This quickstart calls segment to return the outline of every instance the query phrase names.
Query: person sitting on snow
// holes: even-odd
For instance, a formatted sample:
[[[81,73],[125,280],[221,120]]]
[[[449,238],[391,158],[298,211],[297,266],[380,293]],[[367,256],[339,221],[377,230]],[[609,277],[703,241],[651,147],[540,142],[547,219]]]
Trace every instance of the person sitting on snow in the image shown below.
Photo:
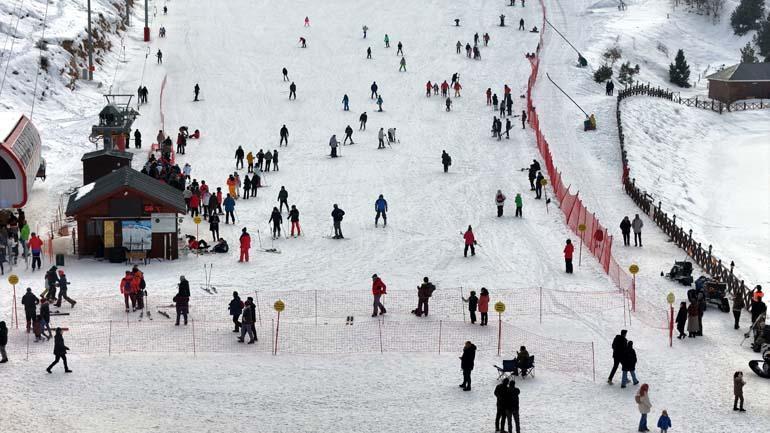
[[[204,252],[208,250],[209,246],[204,239],[198,240],[193,236],[188,235],[188,248],[192,251]]]
[[[222,238],[220,238],[217,243],[213,248],[212,251],[215,253],[226,253],[229,251],[229,247],[226,241]]]

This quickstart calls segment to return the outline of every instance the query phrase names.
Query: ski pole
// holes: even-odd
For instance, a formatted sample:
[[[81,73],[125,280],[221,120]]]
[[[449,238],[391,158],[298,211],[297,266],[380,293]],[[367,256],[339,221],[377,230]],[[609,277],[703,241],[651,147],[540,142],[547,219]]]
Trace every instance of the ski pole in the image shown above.
[[[261,235],[259,230],[257,230],[259,243],[260,249],[263,249],[261,239]]]

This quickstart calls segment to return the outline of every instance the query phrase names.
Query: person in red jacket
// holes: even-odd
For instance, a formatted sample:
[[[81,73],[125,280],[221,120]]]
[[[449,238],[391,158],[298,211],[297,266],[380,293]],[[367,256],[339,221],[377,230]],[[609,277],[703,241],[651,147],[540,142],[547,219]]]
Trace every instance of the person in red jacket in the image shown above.
[[[196,191],[191,195],[190,202],[190,215],[193,217],[199,215],[200,201],[200,193]]]
[[[492,93],[491,88],[488,88],[486,91],[486,105],[488,106],[492,105]]]
[[[460,81],[456,81],[454,84],[454,96],[456,97],[460,97],[460,91],[462,88],[462,87],[459,82]]]
[[[506,83],[504,86],[504,99],[511,93],[511,89]]]
[[[563,251],[564,253],[565,262],[566,268],[566,272],[570,274],[573,273],[572,259],[574,250],[574,246],[569,238],[567,239],[565,247]]]
[[[43,242],[34,232],[31,235],[29,242],[29,247],[32,253],[32,270],[41,269],[41,257]]]
[[[465,242],[464,253],[464,257],[467,257],[468,249],[470,248],[472,256],[475,256],[475,248],[476,242],[474,234],[472,231],[472,227],[469,225],[467,230],[463,236]]]
[[[385,283],[379,278],[377,274],[373,274],[372,277],[373,310],[372,317],[376,317],[378,314],[378,310],[381,315],[386,313],[386,310],[381,301],[381,296],[387,293]]]
[[[132,296],[132,284],[133,276],[130,271],[126,271],[125,275],[122,279],[120,283],[120,291],[124,297],[125,307],[125,311],[129,313],[129,299],[131,302],[131,307],[135,309],[135,297]]]
[[[448,96],[448,93],[449,85],[445,80],[441,85],[441,96],[443,97]]]
[[[429,80],[426,85],[426,96],[429,97],[431,96],[432,83]]]
[[[251,246],[251,240],[246,228],[242,228],[242,233],[240,237],[240,257],[239,262],[249,262],[249,250]]]

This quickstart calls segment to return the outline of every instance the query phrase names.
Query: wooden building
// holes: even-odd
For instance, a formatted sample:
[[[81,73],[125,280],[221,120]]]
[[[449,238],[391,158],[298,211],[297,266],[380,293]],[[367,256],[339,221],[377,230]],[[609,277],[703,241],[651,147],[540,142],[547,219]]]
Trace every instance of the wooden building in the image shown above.
[[[186,208],[181,191],[151,177],[134,170],[128,166],[124,166],[81,187],[70,196],[66,211],[66,215],[75,219],[77,223],[77,252],[79,256],[91,255],[106,258],[113,262],[124,262],[127,257],[178,259],[177,217],[180,213],[184,215]]]
[[[709,81],[709,97],[727,104],[744,99],[770,99],[770,63],[742,63],[731,66],[706,77]]]
[[[132,153],[115,150],[103,149],[84,154],[81,159],[83,166],[83,184],[85,185],[93,182],[97,179],[102,177],[122,167],[126,166],[130,167],[133,156]]]

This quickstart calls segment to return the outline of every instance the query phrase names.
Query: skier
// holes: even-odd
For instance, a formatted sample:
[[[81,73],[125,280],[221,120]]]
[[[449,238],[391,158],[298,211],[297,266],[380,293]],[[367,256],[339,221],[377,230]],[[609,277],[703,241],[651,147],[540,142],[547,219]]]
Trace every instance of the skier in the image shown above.
[[[371,51],[371,47],[367,47],[367,54],[366,58],[368,59],[372,59]]]
[[[57,327],[55,331],[54,344],[54,348],[53,353],[55,356],[55,360],[46,368],[47,373],[51,374],[53,372],[51,370],[60,360],[64,363],[65,373],[70,373],[73,371],[69,369],[67,361],[66,354],[69,349],[64,343],[61,327]]]
[[[522,129],[525,129],[525,127],[527,119],[526,111],[522,110],[521,119],[522,125]]]
[[[388,204],[381,193],[378,198],[375,202],[375,209],[376,213],[375,220],[375,227],[377,227],[380,216],[382,215],[384,223],[384,227],[387,226],[387,216]]]
[[[523,217],[522,213],[523,205],[523,200],[520,193],[517,193],[515,198],[515,202],[516,208],[515,217],[519,217],[519,218]]]
[[[69,283],[63,270],[58,270],[59,280],[59,292],[57,301],[55,305],[57,307],[61,307],[62,299],[70,303],[72,309],[77,302],[76,301],[68,297],[67,293],[68,289]]]
[[[178,285],[178,291],[173,299],[176,309],[176,319],[175,326],[180,326],[180,318],[184,318],[184,324],[186,327],[188,320],[190,291],[189,281],[182,275],[180,277],[180,281]]]
[[[403,52],[402,48],[403,46],[400,40],[397,45],[397,50],[396,55],[402,55],[403,57]]]
[[[450,97],[447,97],[445,101],[446,109],[447,112],[450,112],[451,110],[451,108],[452,102]]]
[[[454,96],[456,97],[460,97],[460,91],[462,88],[462,87],[459,82],[460,81],[456,81],[454,85],[454,92],[455,90]]]
[[[256,156],[257,160],[257,165],[255,166],[261,170],[263,166],[264,157],[264,153],[263,149],[260,149],[257,154]]]
[[[459,41],[457,41],[456,46],[456,52],[457,54],[461,54],[462,43]]]
[[[429,312],[429,300],[436,288],[429,280],[428,277],[424,277],[421,285],[417,287],[418,293],[418,305],[414,313],[419,317],[423,316],[428,316]]]
[[[385,148],[384,139],[385,135],[384,132],[384,128],[380,128],[379,132],[378,133],[378,149],[383,149]]]
[[[509,117],[506,120],[506,126],[505,130],[506,134],[506,139],[510,139],[510,130],[512,129],[512,125]]]
[[[512,115],[512,107],[513,103],[510,94],[507,97],[506,101],[507,115],[510,116]]]
[[[434,82],[433,85],[433,93],[434,95],[438,95],[439,93],[439,86],[437,82]]]
[[[467,257],[469,247],[471,251],[471,256],[475,256],[475,246],[477,243],[471,226],[469,224],[467,231],[463,234],[464,242],[464,257]]]
[[[343,141],[343,145],[346,144],[348,139],[350,140],[350,144],[355,144],[352,138],[352,135],[353,131],[351,126],[347,125],[344,132],[345,132],[345,137]]]
[[[382,108],[383,100],[381,95],[379,95],[377,96],[377,100],[376,102],[378,106],[378,112],[382,112],[383,111]]]
[[[347,94],[344,94],[343,99],[342,97],[343,111],[349,111],[349,98]]]
[[[497,217],[502,217],[503,215],[503,211],[504,203],[506,199],[506,196],[498,189],[495,197],[495,201],[497,208]]]
[[[366,112],[364,112],[360,115],[359,119],[360,123],[359,130],[366,130],[366,124],[368,117]]]
[[[283,77],[283,81],[288,82],[290,81],[288,76],[288,72],[287,68],[284,67],[282,70]]]
[[[245,227],[244,227],[241,234],[239,238],[240,248],[240,252],[239,263],[245,262],[249,262],[249,251],[251,247],[251,243],[250,236]]]
[[[136,150],[141,148],[141,131],[140,133],[139,129],[136,129],[134,133],[134,140]]]
[[[498,109],[498,103],[499,101],[497,95],[495,94],[497,93],[493,94],[492,99],[493,110],[496,112]]]
[[[288,212],[289,210],[289,206],[287,201],[288,197],[288,192],[283,185],[281,188],[278,194],[277,199],[279,202],[280,211],[282,212],[283,206],[285,205],[287,209]]]
[[[301,43],[301,48],[306,48],[306,39],[304,37],[300,37],[299,40],[300,45]]]
[[[390,40],[388,34],[385,34],[384,38],[385,48],[389,48],[389,44]]]
[[[475,46],[473,48],[473,59],[476,60],[480,60],[481,58],[479,47]]]
[[[200,88],[197,82],[194,87],[194,101],[199,101],[199,96]]]
[[[273,157],[272,153],[269,151],[268,150],[265,154],[265,172],[269,172],[271,167],[271,164]]]
[[[632,224],[628,216],[625,216],[621,222],[620,227],[622,234],[624,246],[630,246],[630,235]]]
[[[289,87],[289,100],[293,99],[292,98],[293,95],[295,100],[296,100],[296,86],[294,82],[291,82],[290,86]]]
[[[565,261],[566,273],[571,274],[573,273],[572,259],[574,250],[574,246],[569,238],[567,239],[565,247],[563,251]]]
[[[544,176],[543,177],[542,172],[538,172],[536,177],[535,184],[536,199],[541,199],[542,197],[542,192]]]
[[[371,92],[370,99],[376,99],[376,98],[378,95],[377,90],[378,92],[378,87],[376,81],[374,81],[370,87]]]
[[[337,151],[338,143],[336,137],[336,135],[332,135],[329,142],[329,145],[331,149],[331,154],[329,155],[333,158],[337,158]]]
[[[162,64],[162,59],[163,55],[160,49],[159,48],[156,54],[157,62],[158,64]]]
[[[641,234],[643,225],[644,225],[642,219],[636,213],[635,218],[632,222],[632,226],[634,234],[634,238],[635,246],[642,247],[642,238]]]
[[[345,214],[343,210],[339,208],[337,204],[333,204],[333,210],[331,214],[333,221],[334,234],[333,239],[343,239],[344,237],[341,230],[341,223]]]
[[[614,375],[624,356],[627,345],[627,341],[626,337],[627,333],[627,330],[623,329],[620,334],[615,336],[611,345],[612,350],[613,366],[610,372],[607,382],[612,386]]]
[[[381,296],[387,294],[386,290],[387,288],[385,284],[377,274],[372,274],[372,280],[373,310],[372,317],[376,317],[378,314],[383,315],[387,312],[384,306],[381,301]]]
[[[229,224],[231,217],[235,225],[234,207],[235,209],[235,200],[229,192],[223,202],[224,207],[225,211],[226,220],[225,224]]]
[[[309,17],[306,16],[304,20],[304,27],[309,27],[310,25]]]
[[[444,97],[448,96],[448,93],[449,85],[445,80],[441,85],[441,96]]]
[[[470,44],[468,43],[466,43],[465,50],[466,52],[466,56],[469,58],[471,58],[472,54],[472,48]]]
[[[219,226],[220,220],[218,214],[212,210],[209,219],[209,228],[212,234],[213,241],[217,241],[219,238]],[[211,209],[213,209],[212,204],[216,207],[216,196],[211,194],[211,199],[209,207]]]
[[[363,33],[363,38],[365,39],[367,36],[368,26],[364,25],[363,25],[362,29]]]
[[[474,367],[475,354],[476,350],[476,346],[471,343],[470,341],[466,341],[464,345],[463,352],[462,356],[460,357],[461,361],[461,368],[463,372],[463,383],[459,386],[465,391],[471,391],[471,373]]]
[[[285,124],[281,126],[280,132],[280,136],[279,147],[281,147],[284,143],[288,148],[288,140],[289,132]],[[261,158],[260,160],[260,169],[261,167]]]
[[[400,63],[399,72],[404,71],[402,72],[406,72],[406,62],[404,57],[402,57],[400,61]]]
[[[445,150],[442,150],[442,154],[441,158],[443,167],[445,173],[449,172],[448,171],[449,166],[452,164],[451,157],[447,154]]]
[[[26,332],[29,333],[32,325],[32,321],[35,319],[36,313],[36,307],[39,303],[38,299],[32,292],[32,288],[27,288],[25,295],[21,297],[21,302],[24,307],[26,320],[27,325]]]
[[[238,146],[238,147],[235,153],[236,165],[236,169],[240,168],[239,167],[239,165],[241,169],[243,168],[244,150],[243,151],[242,146]]]
[[[524,31],[525,29],[524,19],[522,17],[519,22],[519,25],[518,30]]]
[[[164,5],[163,10],[163,14],[166,15],[168,10],[167,6]]]
[[[240,331],[241,325],[238,319],[241,314],[243,310],[244,305],[239,296],[238,292],[234,290],[233,294],[233,298],[230,302],[228,308],[230,314],[234,325],[234,329],[235,330],[231,331],[236,333]]]
[[[251,173],[253,172],[254,162],[255,157],[253,153],[254,152],[249,151],[246,155],[247,171],[247,173]]]
[[[296,226],[297,232],[297,236],[301,236],[301,230],[299,222],[299,212],[294,204],[292,205],[288,215],[288,219],[290,220],[291,224],[291,236],[294,237],[294,231]]]
[[[281,235],[281,226],[283,218],[280,212],[277,207],[274,207],[269,220],[268,223],[272,222],[273,225],[272,232],[273,239],[278,239]]]

